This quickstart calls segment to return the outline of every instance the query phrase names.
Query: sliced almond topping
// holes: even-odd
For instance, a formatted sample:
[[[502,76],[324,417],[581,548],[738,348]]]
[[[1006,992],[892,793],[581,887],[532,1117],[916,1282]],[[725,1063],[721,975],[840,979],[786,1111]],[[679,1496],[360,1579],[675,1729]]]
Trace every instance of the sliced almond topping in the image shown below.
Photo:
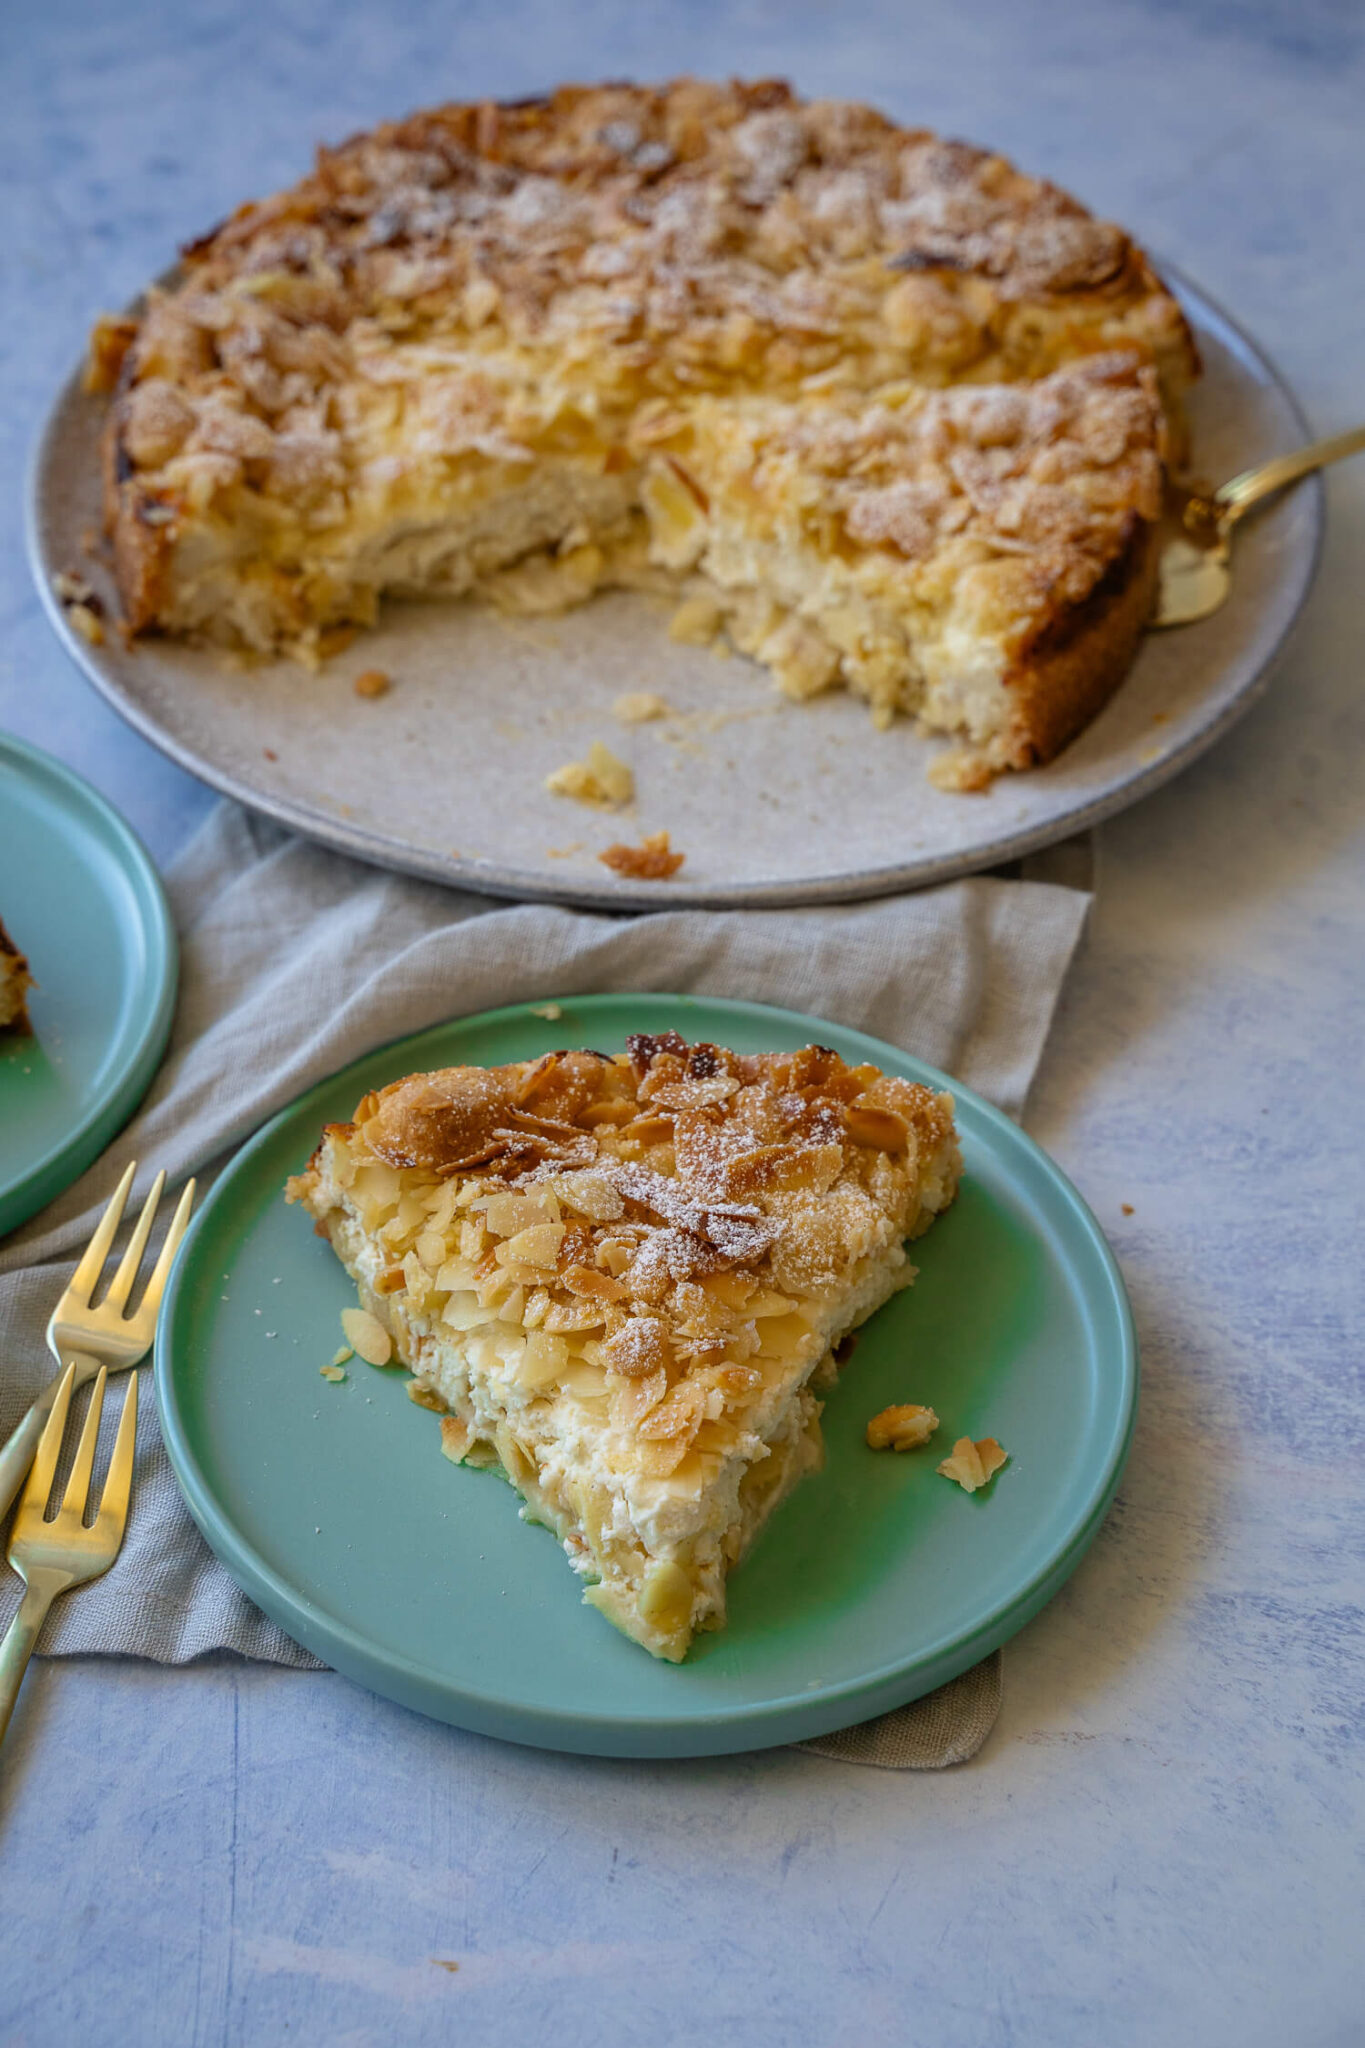
[[[909,1129],[905,1119],[896,1112],[860,1102],[849,1105],[846,1113],[848,1134],[852,1142],[892,1153],[903,1150],[908,1142]]]
[[[442,1417],[440,1424],[442,1454],[455,1463],[462,1462],[472,1440],[472,1434],[467,1424],[456,1416],[447,1415]]]
[[[359,1356],[374,1367],[389,1364],[393,1351],[392,1340],[387,1330],[366,1310],[357,1307],[344,1310],[341,1316],[342,1327],[349,1342]]]
[[[427,1386],[413,1378],[407,1385],[407,1396],[416,1405],[431,1412],[442,1415],[446,1413],[447,1405],[435,1389]]]
[[[985,1485],[997,1470],[1006,1462],[1008,1455],[993,1437],[975,1441],[963,1436],[954,1445],[952,1455],[940,1463],[937,1469],[939,1473],[953,1480],[971,1494]]]

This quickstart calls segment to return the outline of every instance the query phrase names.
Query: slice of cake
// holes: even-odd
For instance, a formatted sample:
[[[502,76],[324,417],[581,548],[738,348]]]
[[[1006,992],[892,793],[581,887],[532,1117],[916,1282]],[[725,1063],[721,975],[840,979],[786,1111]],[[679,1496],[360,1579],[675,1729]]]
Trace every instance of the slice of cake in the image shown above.
[[[29,1027],[26,1000],[27,991],[33,984],[27,961],[9,936],[2,921],[0,921],[0,1030],[26,1031]]]
[[[696,1630],[724,1625],[726,1576],[779,1501],[824,1458],[815,1385],[833,1378],[836,1346],[915,1274],[904,1248],[953,1200],[961,1167],[950,1098],[818,1048],[748,1056],[669,1033],[631,1038],[627,1055],[566,1051],[494,1069],[459,1067],[408,1077],[362,1099],[352,1123],[328,1126],[308,1168],[287,1189],[314,1216],[429,1402],[443,1408],[442,1447],[457,1461],[499,1464],[587,1582],[586,1600],[658,1657],[681,1660]]]
[[[798,697],[841,685],[869,699],[880,724],[903,712],[966,740],[988,772],[1049,758],[1095,713],[1131,661],[1151,599],[1163,458],[1198,360],[1181,310],[1127,234],[1002,159],[841,101],[802,102],[780,81],[714,85],[684,78],[659,87],[566,85],[544,100],[442,106],[320,152],[316,170],[292,189],[248,205],[184,253],[183,274],[131,320],[104,320],[93,336],[89,388],[113,393],[105,439],[106,511],[126,625],[315,660],[392,595],[480,595],[513,612],[561,610],[614,583],[707,594],[738,644]]]

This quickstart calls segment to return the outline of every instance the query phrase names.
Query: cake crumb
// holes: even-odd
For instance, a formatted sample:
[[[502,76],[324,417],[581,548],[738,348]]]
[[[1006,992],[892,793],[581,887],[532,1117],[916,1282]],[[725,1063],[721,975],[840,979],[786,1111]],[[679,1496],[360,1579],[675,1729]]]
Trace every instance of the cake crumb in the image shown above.
[[[619,808],[631,802],[635,792],[633,771],[599,741],[593,741],[585,761],[567,763],[546,778],[545,786],[550,791],[599,808]]]
[[[899,1452],[919,1447],[928,1442],[939,1426],[939,1419],[933,1408],[917,1404],[891,1405],[871,1419],[866,1426],[866,1442],[873,1449],[890,1449]]]
[[[531,1014],[551,1022],[558,1021],[563,1015],[562,1006],[557,1003],[548,1003],[541,1005],[531,1006]]]
[[[392,687],[392,678],[380,669],[367,669],[356,676],[352,688],[357,696],[368,699],[376,699],[388,693]]]
[[[671,850],[668,831],[661,831],[652,835],[646,835],[638,848],[616,842],[598,855],[599,861],[622,876],[637,879],[669,879],[684,865],[685,854]]]
[[[723,613],[719,604],[706,595],[695,595],[684,600],[674,612],[668,629],[670,639],[680,644],[710,647],[715,640],[723,622]]]
[[[964,1436],[955,1443],[951,1456],[940,1463],[937,1469],[940,1474],[953,1480],[969,1493],[973,1493],[988,1482],[996,1471],[1007,1461],[1008,1454],[993,1437],[974,1441]]]
[[[1135,1213],[1134,1206],[1126,1202],[1121,1204],[1121,1213],[1125,1216],[1131,1216]]]
[[[613,716],[622,724],[635,725],[655,721],[672,715],[672,708],[665,699],[652,692],[640,691],[623,693],[616,698],[612,707]]]
[[[938,755],[931,763],[927,772],[928,779],[935,788],[948,793],[983,793],[989,790],[995,778],[995,771],[982,753],[969,748],[952,748]]]

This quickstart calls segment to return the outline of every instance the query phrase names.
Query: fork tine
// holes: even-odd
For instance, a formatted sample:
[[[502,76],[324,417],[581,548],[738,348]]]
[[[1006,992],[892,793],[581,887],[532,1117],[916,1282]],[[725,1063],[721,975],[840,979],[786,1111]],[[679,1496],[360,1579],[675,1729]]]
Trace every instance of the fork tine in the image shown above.
[[[58,1460],[74,1382],[75,1364],[66,1369],[39,1442],[21,1502],[19,1516],[34,1509],[40,1518],[44,1515]]]
[[[140,1317],[155,1312],[159,1305],[175,1255],[187,1229],[196,1191],[196,1180],[192,1178],[186,1183],[169,1227],[158,1258],[136,1313]]]
[[[105,1483],[99,1512],[93,1527],[94,1533],[105,1538],[116,1547],[121,1540],[126,1520],[132,1480],[136,1434],[139,1375],[134,1369],[127,1376],[127,1388],[115,1443]]]
[[[95,1455],[108,1371],[101,1366],[95,1382],[75,1459],[61,1505],[61,1514],[71,1516],[79,1522],[84,1516]]]
[[[73,1276],[66,1297],[88,1303],[120,1223],[127,1198],[136,1170],[137,1161],[130,1161],[106,1207],[100,1222]]]
[[[101,1306],[121,1312],[125,1305],[144,1252],[165,1183],[166,1175],[164,1169],[159,1171],[145,1201],[134,1232]]]

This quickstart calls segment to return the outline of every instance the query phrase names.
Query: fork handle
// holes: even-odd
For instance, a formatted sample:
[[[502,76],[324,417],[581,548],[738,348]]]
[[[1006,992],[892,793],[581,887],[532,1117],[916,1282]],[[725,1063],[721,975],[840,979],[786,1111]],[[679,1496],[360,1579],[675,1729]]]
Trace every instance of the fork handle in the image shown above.
[[[25,1484],[36,1453],[38,1442],[49,1416],[63,1377],[60,1371],[35,1400],[0,1451],[0,1525]]]
[[[39,1632],[54,1599],[63,1588],[56,1575],[45,1575],[42,1579],[26,1586],[23,1599],[0,1645],[0,1742],[6,1732],[28,1662]]]

